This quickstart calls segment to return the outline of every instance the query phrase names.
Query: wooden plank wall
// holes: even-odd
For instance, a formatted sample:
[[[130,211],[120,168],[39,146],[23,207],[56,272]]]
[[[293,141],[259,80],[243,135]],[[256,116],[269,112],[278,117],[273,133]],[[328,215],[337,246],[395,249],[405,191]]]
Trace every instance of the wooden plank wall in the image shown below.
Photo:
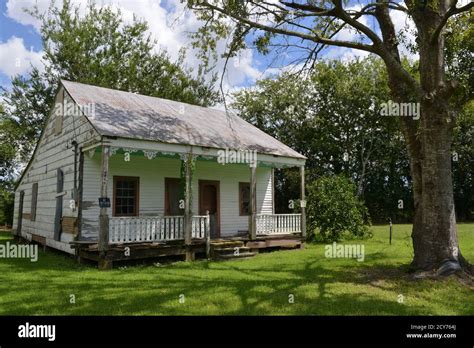
[[[43,135],[39,142],[36,153],[15,194],[15,208],[13,228],[17,226],[19,195],[20,190],[25,190],[24,207],[22,211],[26,214],[31,214],[31,208],[32,188],[34,183],[38,183],[38,196],[35,222],[24,217],[22,227],[22,236],[31,240],[31,235],[45,237],[47,245],[57,249],[72,253],[69,243],[74,237],[74,228],[69,228],[72,220],[76,219],[78,210],[72,211],[69,204],[74,186],[74,147],[70,144],[75,139],[79,145],[86,143],[97,137],[97,134],[85,117],[66,113],[62,122],[62,130],[61,134],[55,134],[55,128],[57,115],[53,113],[49,118]],[[64,189],[66,193],[63,197],[63,222],[64,230],[59,241],[53,240],[54,230],[54,220],[56,201],[56,174],[59,167],[64,173]],[[62,102],[62,88],[56,97],[56,102]],[[66,100],[72,104],[70,97],[66,94]]]

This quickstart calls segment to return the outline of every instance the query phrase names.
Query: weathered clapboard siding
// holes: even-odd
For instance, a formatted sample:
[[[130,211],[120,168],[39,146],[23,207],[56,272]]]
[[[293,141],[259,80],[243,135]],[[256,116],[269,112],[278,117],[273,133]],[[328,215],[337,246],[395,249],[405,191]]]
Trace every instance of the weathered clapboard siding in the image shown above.
[[[17,228],[18,209],[20,190],[25,192],[23,208],[23,213],[31,213],[31,196],[33,183],[38,183],[38,194],[36,216],[35,222],[27,219],[22,219],[22,236],[31,240],[33,235],[45,237],[48,246],[68,252],[72,252],[68,242],[72,240],[74,234],[68,233],[62,233],[60,241],[54,241],[54,220],[56,204],[56,191],[57,171],[59,167],[64,173],[63,217],[77,218],[78,210],[72,211],[68,205],[71,198],[74,185],[74,148],[71,143],[74,139],[80,145],[90,141],[98,135],[85,117],[71,114],[67,114],[63,117],[61,133],[56,135],[54,131],[57,115],[53,112],[49,117],[46,125],[34,155],[16,190],[15,199],[15,207],[13,228]],[[62,102],[63,91],[61,89],[56,98],[56,103]],[[68,103],[73,102],[66,92],[65,98]]]
[[[180,160],[168,158],[157,158],[150,160],[141,156],[131,156],[130,162],[125,162],[122,154],[116,154],[111,157],[109,163],[109,175],[108,196],[113,199],[113,176],[140,176],[139,213],[142,216],[164,215],[165,189],[165,177],[178,178],[180,175]],[[248,216],[239,216],[239,182],[249,182],[250,171],[248,166],[230,164],[224,165],[209,161],[197,161],[192,183],[193,198],[192,211],[194,215],[199,214],[198,208],[199,200],[199,180],[216,180],[220,182],[220,198],[221,232],[222,237],[235,235],[239,231],[248,229]],[[98,235],[98,220],[99,212],[98,199],[100,192],[100,154],[95,154],[91,159],[86,153],[84,160],[84,181],[82,223],[82,237],[86,239],[96,239]],[[271,168],[265,167],[259,167],[257,171],[257,210],[259,214],[265,213],[272,214],[272,195]],[[108,209],[109,215],[111,215],[111,209]]]

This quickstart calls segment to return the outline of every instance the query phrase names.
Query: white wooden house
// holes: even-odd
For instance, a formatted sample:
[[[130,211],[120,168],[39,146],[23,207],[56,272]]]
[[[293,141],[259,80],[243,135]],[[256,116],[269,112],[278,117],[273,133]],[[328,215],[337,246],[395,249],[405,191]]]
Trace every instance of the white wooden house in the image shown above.
[[[273,168],[300,167],[302,176],[302,198],[304,202],[304,171],[305,157],[232,113],[153,97],[65,81],[61,81],[55,102],[33,155],[16,187],[15,202],[14,229],[19,236],[60,250],[96,260],[104,267],[108,267],[127,246],[148,251],[141,256],[162,255],[166,249],[171,254],[184,254],[189,260],[196,252],[209,251],[210,244],[222,242],[226,245],[253,249],[270,245],[284,245],[290,240],[301,240],[305,233],[304,203],[300,214],[274,214]],[[229,240],[239,244],[225,244]]]

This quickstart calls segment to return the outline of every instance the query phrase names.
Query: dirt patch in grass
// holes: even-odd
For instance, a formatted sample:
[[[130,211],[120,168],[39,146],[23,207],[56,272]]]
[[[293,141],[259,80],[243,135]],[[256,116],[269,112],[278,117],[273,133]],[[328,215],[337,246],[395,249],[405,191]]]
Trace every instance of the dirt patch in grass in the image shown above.
[[[402,280],[407,281],[414,280],[412,276],[408,274],[404,266],[400,267],[376,267],[372,266],[358,270],[361,279],[368,283],[384,281]]]

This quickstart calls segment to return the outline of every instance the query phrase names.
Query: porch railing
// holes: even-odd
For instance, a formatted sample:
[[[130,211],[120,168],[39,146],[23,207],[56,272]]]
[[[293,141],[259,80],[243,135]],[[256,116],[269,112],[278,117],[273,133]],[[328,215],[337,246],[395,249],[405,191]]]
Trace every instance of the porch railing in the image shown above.
[[[193,216],[192,219],[192,238],[200,239],[204,239],[208,233],[210,229],[210,216],[208,215],[203,215],[199,216]]]
[[[122,243],[151,242],[164,242],[184,239],[184,216],[148,216],[144,217],[112,217],[109,221],[109,243],[113,244]],[[301,214],[257,214],[257,235],[283,235],[301,232]],[[205,215],[192,217],[192,238],[197,239],[205,239],[209,237],[210,233],[210,225],[209,216]]]
[[[280,235],[296,233],[301,233],[301,214],[257,214],[256,231],[257,236],[260,235]]]
[[[180,240],[184,239],[184,216],[148,216],[144,217],[112,217],[109,221],[109,243],[125,243],[148,242],[158,242]],[[209,216],[192,216],[192,238],[200,239],[204,239],[209,231]]]

